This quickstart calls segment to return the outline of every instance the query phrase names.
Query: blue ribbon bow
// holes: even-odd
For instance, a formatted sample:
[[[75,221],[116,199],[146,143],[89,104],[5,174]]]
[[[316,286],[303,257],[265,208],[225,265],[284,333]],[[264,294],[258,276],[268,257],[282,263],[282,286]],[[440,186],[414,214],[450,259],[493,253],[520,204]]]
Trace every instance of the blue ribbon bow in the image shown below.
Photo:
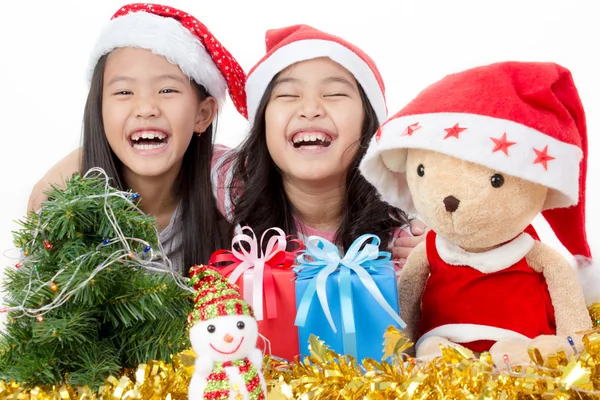
[[[294,269],[299,278],[311,279],[298,307],[295,325],[301,327],[305,325],[310,305],[316,293],[326,317],[333,331],[337,332],[328,303],[326,289],[326,284],[328,277],[339,269],[339,288],[342,317],[344,350],[345,354],[356,355],[356,332],[352,299],[351,276],[352,272],[356,273],[360,281],[375,300],[394,320],[401,328],[405,328],[406,324],[388,303],[379,289],[371,275],[377,273],[384,268],[393,268],[390,264],[391,256],[389,252],[379,251],[380,238],[371,234],[365,234],[356,239],[342,258],[337,247],[327,240],[318,236],[310,236],[305,240],[306,250],[300,252],[298,259],[300,265]]]

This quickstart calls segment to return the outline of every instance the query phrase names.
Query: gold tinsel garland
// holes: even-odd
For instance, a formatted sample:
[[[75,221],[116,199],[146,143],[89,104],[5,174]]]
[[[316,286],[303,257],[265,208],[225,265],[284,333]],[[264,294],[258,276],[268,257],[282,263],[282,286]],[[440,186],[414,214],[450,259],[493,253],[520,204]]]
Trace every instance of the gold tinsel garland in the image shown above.
[[[0,380],[0,399],[39,400],[118,400],[141,399],[146,400],[157,399],[187,400],[189,382],[194,369],[195,356],[193,351],[186,351],[172,357],[172,363],[167,363],[160,361],[151,361],[146,364],[140,364],[136,370],[125,371],[120,377],[110,376],[98,390],[94,391],[87,387],[74,387],[68,384],[49,387],[36,387],[29,389],[24,388],[15,382],[6,383]]]
[[[394,328],[387,329],[384,340],[384,358],[391,357],[389,362],[379,362],[367,359],[361,364],[349,357],[336,354],[315,336],[310,339],[310,356],[292,363],[285,362],[267,357],[264,371],[269,387],[268,400],[355,399],[470,399],[485,400],[522,398],[533,399],[587,399],[600,398],[600,302],[589,308],[595,330],[586,333],[584,337],[584,350],[569,359],[561,352],[549,356],[544,360],[536,349],[530,349],[532,364],[514,367],[508,371],[500,371],[492,367],[491,357],[485,352],[477,359],[470,353],[463,353],[452,348],[444,348],[441,356],[429,362],[423,362],[409,357],[403,352],[412,345],[403,334]],[[0,399],[80,400],[187,399],[189,382],[193,373],[195,354],[190,350],[173,357],[172,363],[154,361],[140,365],[135,371],[127,371],[120,377],[111,376],[96,392],[86,387],[59,386],[27,389],[14,382],[6,383],[0,380]]]

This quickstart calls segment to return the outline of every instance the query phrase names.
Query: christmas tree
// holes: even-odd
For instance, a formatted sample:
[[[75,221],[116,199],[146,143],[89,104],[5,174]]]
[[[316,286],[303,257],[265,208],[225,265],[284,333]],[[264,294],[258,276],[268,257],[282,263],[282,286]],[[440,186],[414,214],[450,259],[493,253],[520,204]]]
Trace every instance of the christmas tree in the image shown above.
[[[92,170],[84,177],[76,175],[67,182],[65,189],[53,188],[48,194],[51,200],[45,203],[39,213],[31,213],[26,220],[19,222],[21,229],[14,233],[15,245],[21,249],[23,256],[19,263],[8,268],[2,285],[6,303],[0,311],[8,312],[8,322],[4,332],[0,333],[0,380],[13,381],[29,386],[66,383],[97,388],[110,375],[152,360],[166,360],[189,346],[185,320],[193,307],[192,293],[183,278],[173,272],[169,262],[161,253],[154,219],[137,209],[138,194],[113,190],[102,170]]]

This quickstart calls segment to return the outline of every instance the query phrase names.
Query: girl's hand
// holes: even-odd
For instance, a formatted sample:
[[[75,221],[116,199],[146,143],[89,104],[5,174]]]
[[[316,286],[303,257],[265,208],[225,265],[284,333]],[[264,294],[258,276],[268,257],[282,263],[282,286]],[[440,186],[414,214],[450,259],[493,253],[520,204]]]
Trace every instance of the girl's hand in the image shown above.
[[[410,233],[403,229],[400,232],[399,236],[394,241],[392,252],[393,258],[396,262],[396,264],[403,265],[411,252],[419,243],[425,239],[426,235],[427,227],[424,222],[415,219],[410,222]]]

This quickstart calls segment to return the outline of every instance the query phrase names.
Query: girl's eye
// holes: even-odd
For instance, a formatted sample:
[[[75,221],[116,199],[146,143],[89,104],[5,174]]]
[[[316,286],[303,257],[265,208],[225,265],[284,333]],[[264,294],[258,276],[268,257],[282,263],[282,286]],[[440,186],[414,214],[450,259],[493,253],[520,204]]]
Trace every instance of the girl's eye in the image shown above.
[[[348,95],[344,93],[335,93],[333,94],[328,94],[324,96],[326,97],[348,97]]]
[[[116,95],[131,95],[132,93],[131,91],[123,90],[124,91],[119,91],[114,94]]]
[[[177,93],[178,91],[174,89],[164,89],[159,92],[161,93],[169,94],[172,93]]]
[[[300,96],[289,94],[279,94],[275,96],[277,97],[275,98],[296,98]]]

